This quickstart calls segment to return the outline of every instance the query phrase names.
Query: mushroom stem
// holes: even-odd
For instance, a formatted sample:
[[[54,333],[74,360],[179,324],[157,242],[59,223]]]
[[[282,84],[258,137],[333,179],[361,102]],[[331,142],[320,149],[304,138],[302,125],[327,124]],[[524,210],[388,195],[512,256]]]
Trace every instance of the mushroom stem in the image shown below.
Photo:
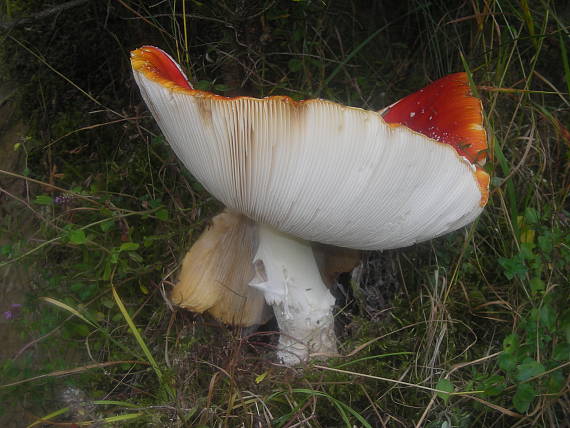
[[[272,306],[281,332],[277,359],[289,366],[296,365],[307,360],[310,354],[335,354],[337,350],[334,329],[333,310],[335,299],[322,281],[311,247],[308,242],[290,236],[265,225],[259,225],[259,244],[254,260],[256,275],[249,285],[263,291],[266,303]]]

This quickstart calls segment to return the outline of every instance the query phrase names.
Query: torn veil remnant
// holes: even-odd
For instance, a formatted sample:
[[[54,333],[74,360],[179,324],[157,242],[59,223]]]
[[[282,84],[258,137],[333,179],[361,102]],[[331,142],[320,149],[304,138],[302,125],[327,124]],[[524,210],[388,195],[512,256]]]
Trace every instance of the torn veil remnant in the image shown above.
[[[281,96],[260,99],[248,97],[227,98],[193,88],[172,58],[158,48],[146,46],[131,52],[134,75],[143,97],[169,143],[185,165],[207,190],[234,212],[242,214],[256,223],[256,248],[252,260],[255,272],[249,285],[263,294],[265,301],[273,307],[281,332],[278,356],[285,364],[293,365],[306,360],[310,354],[334,354],[336,350],[333,322],[334,299],[322,280],[309,241],[355,249],[380,250],[404,247],[442,235],[467,225],[479,215],[487,201],[489,177],[481,167],[486,155],[486,135],[482,125],[481,102],[470,95],[466,75],[461,73],[448,76],[380,112],[368,111],[318,99],[297,101]]]
[[[262,293],[248,285],[254,276],[254,269],[252,262],[256,249],[257,226],[253,221],[238,213],[226,211],[214,217],[184,258],[178,281],[170,296],[173,303],[185,309],[200,313],[207,311],[218,320],[225,323],[238,326],[249,326],[262,324],[268,321],[272,315]]]

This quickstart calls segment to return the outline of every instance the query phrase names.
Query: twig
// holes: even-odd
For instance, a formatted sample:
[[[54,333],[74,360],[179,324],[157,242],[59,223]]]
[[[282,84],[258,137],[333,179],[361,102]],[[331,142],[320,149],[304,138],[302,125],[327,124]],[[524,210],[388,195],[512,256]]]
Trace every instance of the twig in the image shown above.
[[[523,415],[517,413],[505,408],[492,403],[475,396],[465,396],[468,398],[478,402],[484,405],[494,409],[502,413],[511,417],[518,418],[523,418]]]
[[[61,329],[65,323],[74,317],[74,315],[69,315],[62,323],[49,332],[29,342],[25,345],[14,355],[13,360],[15,360],[20,356],[28,349],[37,343],[47,338]]]

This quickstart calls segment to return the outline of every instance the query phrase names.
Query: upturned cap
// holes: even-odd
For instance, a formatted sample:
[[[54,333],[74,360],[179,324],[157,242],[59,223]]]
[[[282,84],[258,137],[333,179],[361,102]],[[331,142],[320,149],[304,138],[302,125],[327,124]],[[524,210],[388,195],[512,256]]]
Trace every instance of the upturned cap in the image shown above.
[[[458,229],[473,221],[481,212],[488,199],[489,176],[479,165],[484,161],[487,146],[480,100],[470,95],[466,74],[458,73],[442,79],[380,112],[351,107],[320,99],[297,101],[285,96],[262,98],[241,97],[229,98],[194,89],[176,62],[166,53],[155,47],[145,46],[130,53],[134,76],[144,99],[168,141],[182,162],[209,192],[231,209],[242,213],[252,219],[303,239],[355,249],[388,249],[408,246]]]

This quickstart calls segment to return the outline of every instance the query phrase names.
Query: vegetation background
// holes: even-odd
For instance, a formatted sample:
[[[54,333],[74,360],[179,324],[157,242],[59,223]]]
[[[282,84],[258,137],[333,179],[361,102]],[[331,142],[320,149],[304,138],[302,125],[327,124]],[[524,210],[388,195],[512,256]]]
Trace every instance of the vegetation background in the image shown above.
[[[570,2],[549,0],[384,1],[332,0],[217,1],[179,0],[75,0],[71,1],[5,0],[0,4],[0,280],[1,301],[0,426],[196,426],[295,427],[567,427],[570,419],[570,242],[569,225],[570,69],[569,60]],[[130,72],[129,51],[144,44],[157,45],[176,56],[197,86],[224,94],[287,95],[298,99],[320,97],[363,108],[378,109],[448,73],[466,70],[484,104],[490,145],[487,169],[493,177],[490,202],[480,219],[465,230],[401,251],[366,255],[360,278],[342,278],[337,319],[344,358],[309,364],[302,370],[279,367],[272,359],[275,337],[271,326],[258,333],[227,328],[206,317],[173,309],[166,300],[182,255],[220,207],[179,164],[144,106]]]

